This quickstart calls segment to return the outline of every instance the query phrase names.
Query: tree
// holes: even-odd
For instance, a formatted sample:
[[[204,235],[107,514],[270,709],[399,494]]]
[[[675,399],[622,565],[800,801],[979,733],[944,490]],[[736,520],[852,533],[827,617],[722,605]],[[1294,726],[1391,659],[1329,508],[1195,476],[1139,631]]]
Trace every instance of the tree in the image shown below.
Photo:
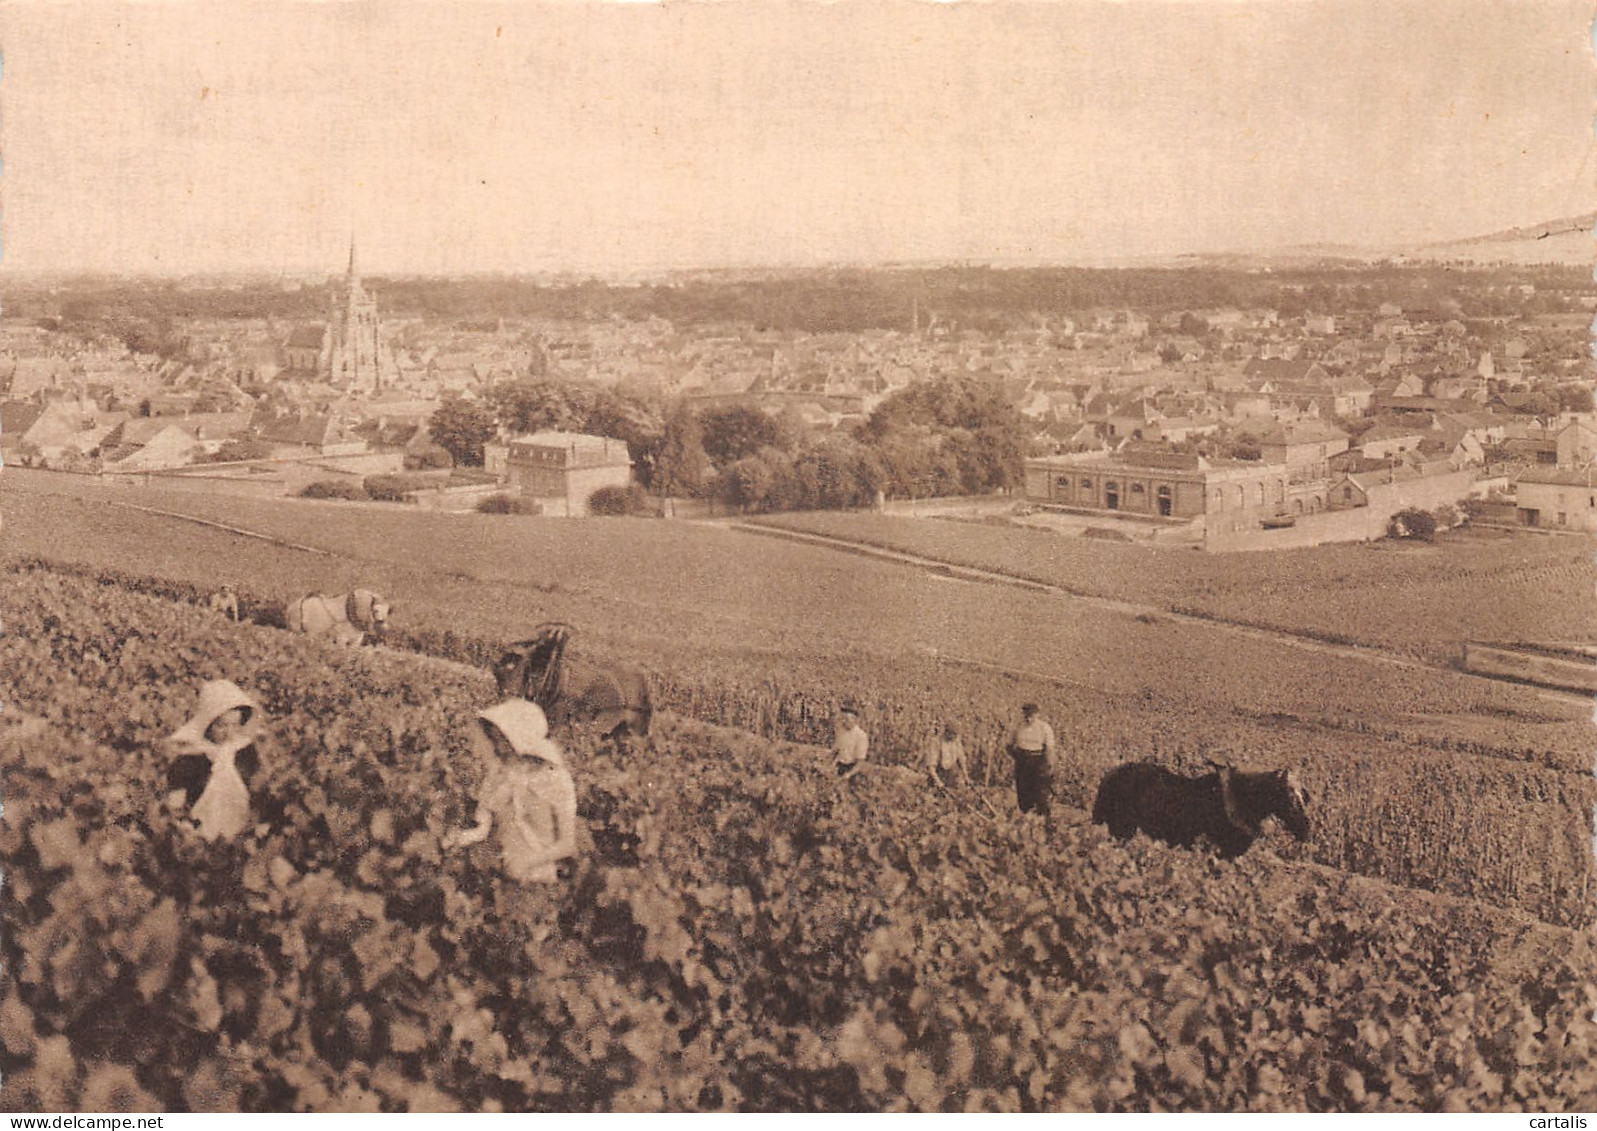
[[[494,386],[487,394],[487,404],[498,424],[510,434],[522,434],[544,430],[585,431],[587,413],[574,400],[567,388],[547,380],[518,380]]]
[[[754,455],[764,448],[786,449],[792,446],[793,439],[783,428],[780,422],[759,409],[748,405],[732,405],[707,410],[701,417],[704,449],[716,466],[722,468]]]
[[[233,438],[224,442],[213,455],[205,457],[197,462],[229,462],[270,458],[275,450],[272,444],[259,440],[244,438]]]
[[[1417,538],[1424,541],[1431,541],[1434,537],[1437,527],[1437,520],[1431,513],[1415,508],[1410,508],[1397,512],[1389,522],[1388,536],[1395,538]]]
[[[702,492],[712,472],[710,460],[704,446],[702,426],[698,417],[686,405],[680,405],[668,416],[664,425],[663,438],[655,457],[650,486],[661,494],[694,497]]]
[[[1227,454],[1229,458],[1238,460],[1257,461],[1262,459],[1262,448],[1257,437],[1246,431],[1237,434],[1231,441]]]
[[[1521,414],[1533,416],[1545,427],[1558,418],[1561,411],[1560,397],[1556,392],[1546,391],[1537,391],[1528,396],[1518,410]]]
[[[1584,386],[1564,385],[1559,388],[1559,398],[1561,406],[1564,412],[1587,413],[1594,411],[1594,398],[1592,389]]]
[[[716,494],[725,502],[746,511],[766,511],[784,509],[792,496],[792,464],[782,453],[774,449],[766,449],[760,453],[743,458],[722,469],[716,480]]]
[[[458,466],[481,466],[483,462],[483,445],[496,434],[494,417],[486,407],[456,395],[450,395],[444,399],[429,420],[428,429],[433,440],[448,452]]]
[[[629,484],[625,486],[605,486],[594,491],[586,501],[590,514],[597,516],[626,516],[646,513],[648,506],[648,498],[638,484]]]

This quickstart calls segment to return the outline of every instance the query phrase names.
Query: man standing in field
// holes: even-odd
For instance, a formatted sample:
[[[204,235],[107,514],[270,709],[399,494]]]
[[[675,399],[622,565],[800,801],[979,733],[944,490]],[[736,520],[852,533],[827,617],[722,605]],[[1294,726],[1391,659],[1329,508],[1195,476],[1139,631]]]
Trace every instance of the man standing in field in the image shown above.
[[[1053,728],[1040,714],[1038,704],[1029,702],[1022,706],[1022,721],[1011,734],[1009,752],[1014,762],[1017,803],[1021,813],[1038,813],[1047,818],[1050,813],[1051,780],[1056,742]]]
[[[859,724],[858,709],[852,701],[846,701],[840,706],[834,750],[835,765],[838,777],[844,780],[854,777],[863,767],[868,758],[868,736]]]
[[[971,785],[964,746],[954,723],[949,723],[944,726],[941,738],[933,742],[929,748],[927,759],[929,775],[935,787],[945,789],[960,781],[967,786]]]

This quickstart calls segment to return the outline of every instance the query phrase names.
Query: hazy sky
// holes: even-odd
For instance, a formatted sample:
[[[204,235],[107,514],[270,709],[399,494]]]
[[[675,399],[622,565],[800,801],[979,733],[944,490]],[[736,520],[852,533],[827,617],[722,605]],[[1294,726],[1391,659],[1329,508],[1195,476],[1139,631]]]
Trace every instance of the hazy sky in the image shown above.
[[[1329,241],[1379,244],[1466,236],[1586,211],[1594,207],[1592,1],[1416,3],[1293,0],[1157,3],[724,2],[651,4],[291,3],[49,4],[10,1],[0,16],[4,258],[7,269],[183,270],[339,268],[352,225],[358,227],[363,265],[373,272],[529,271],[930,259],[1055,261]]]

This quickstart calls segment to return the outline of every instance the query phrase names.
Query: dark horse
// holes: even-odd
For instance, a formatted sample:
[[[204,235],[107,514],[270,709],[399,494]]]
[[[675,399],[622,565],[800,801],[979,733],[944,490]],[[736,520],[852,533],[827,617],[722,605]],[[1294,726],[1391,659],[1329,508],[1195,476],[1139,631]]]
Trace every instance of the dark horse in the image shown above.
[[[648,736],[653,716],[652,690],[647,674],[634,666],[594,663],[568,655],[568,644],[574,629],[560,622],[540,625],[534,638],[511,644],[492,668],[501,696],[526,698],[543,708],[552,727],[575,723],[595,723],[603,737]]]
[[[1298,841],[1309,840],[1308,797],[1292,771],[1252,773],[1216,765],[1213,772],[1194,778],[1182,777],[1149,761],[1119,766],[1103,777],[1091,815],[1094,822],[1107,825],[1111,835],[1124,840],[1140,831],[1174,846],[1191,847],[1206,837],[1224,858],[1232,859],[1247,851],[1261,832],[1264,821],[1275,816]]]

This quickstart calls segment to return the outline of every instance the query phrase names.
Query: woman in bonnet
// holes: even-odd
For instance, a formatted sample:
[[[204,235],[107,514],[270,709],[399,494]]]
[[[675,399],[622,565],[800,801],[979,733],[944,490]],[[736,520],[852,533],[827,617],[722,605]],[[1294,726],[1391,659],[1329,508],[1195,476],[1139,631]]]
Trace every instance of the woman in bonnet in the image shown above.
[[[441,841],[444,849],[468,847],[496,834],[506,875],[525,884],[557,881],[557,862],[576,853],[576,791],[561,750],[548,736],[547,719],[539,706],[524,699],[511,699],[477,714],[471,738],[485,770],[478,792],[476,826],[450,834]]]
[[[208,841],[235,838],[249,826],[250,796],[247,780],[259,771],[260,760],[254,744],[262,729],[263,715],[257,702],[232,681],[214,680],[202,684],[198,705],[192,717],[166,740],[165,747],[174,756],[168,775],[169,796],[178,792],[201,836]]]

